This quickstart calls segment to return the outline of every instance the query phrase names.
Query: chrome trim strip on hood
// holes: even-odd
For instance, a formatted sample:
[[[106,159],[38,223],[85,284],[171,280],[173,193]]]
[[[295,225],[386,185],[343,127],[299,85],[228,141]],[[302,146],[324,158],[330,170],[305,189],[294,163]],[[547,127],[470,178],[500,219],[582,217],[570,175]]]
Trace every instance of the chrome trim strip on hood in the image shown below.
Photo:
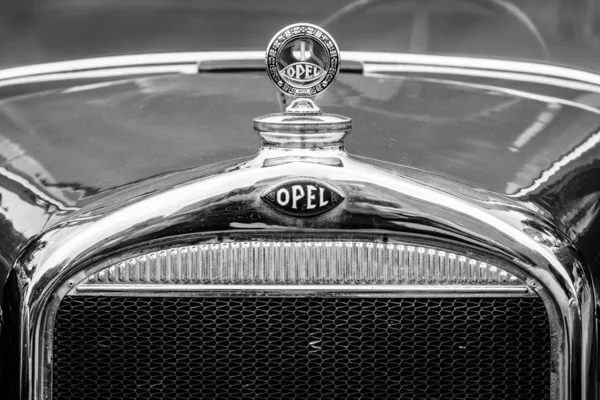
[[[204,61],[235,60],[264,61],[264,51],[215,51],[207,52],[155,53],[147,54],[103,57],[32,65],[0,70],[0,87],[46,81],[56,81],[72,79],[83,79],[152,74],[166,74],[171,73],[194,74],[198,72],[197,64]],[[577,69],[541,63],[470,57],[446,56],[422,54],[389,53],[361,51],[344,51],[343,56],[344,62],[357,63],[362,64],[364,73],[378,73],[386,71],[415,71],[410,65],[426,66],[433,71],[439,72],[442,67],[447,74],[465,74],[464,69],[489,71],[488,75],[496,73],[506,78],[510,72],[510,78],[522,81],[545,84],[600,93],[600,74]]]

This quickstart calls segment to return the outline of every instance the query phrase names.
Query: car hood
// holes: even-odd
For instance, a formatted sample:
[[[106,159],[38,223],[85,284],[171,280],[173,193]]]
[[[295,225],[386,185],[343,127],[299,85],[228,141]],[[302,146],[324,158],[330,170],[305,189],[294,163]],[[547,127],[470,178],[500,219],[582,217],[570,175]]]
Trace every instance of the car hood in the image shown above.
[[[68,215],[109,195],[148,179],[256,154],[261,142],[252,129],[252,118],[282,109],[281,99],[270,82],[260,72],[208,72],[197,75],[164,75],[100,82],[22,94],[4,99],[0,106],[0,178],[2,182],[2,223],[13,239],[12,250],[4,248],[4,257],[15,253],[25,241]],[[445,186],[457,181],[456,190],[468,190],[470,197],[481,191],[501,195],[545,215],[584,249],[598,245],[596,216],[600,197],[599,168],[600,114],[595,105],[600,103],[598,94],[544,85],[523,84],[495,78],[454,80],[442,75],[344,73],[331,89],[316,100],[322,109],[354,118],[354,129],[345,142],[347,152],[356,156],[377,160],[377,165],[391,170],[424,171]]]

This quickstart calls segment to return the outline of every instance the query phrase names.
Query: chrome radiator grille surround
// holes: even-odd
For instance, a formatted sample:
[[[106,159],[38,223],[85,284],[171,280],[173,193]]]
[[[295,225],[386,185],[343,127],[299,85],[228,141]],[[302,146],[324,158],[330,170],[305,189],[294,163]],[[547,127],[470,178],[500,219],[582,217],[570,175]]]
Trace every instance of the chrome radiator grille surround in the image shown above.
[[[59,305],[53,335],[52,399],[165,398],[218,398],[253,399],[312,398],[385,399],[389,398],[500,399],[550,399],[550,329],[544,305],[540,298],[268,298],[240,297],[220,298],[126,297],[67,297]]]

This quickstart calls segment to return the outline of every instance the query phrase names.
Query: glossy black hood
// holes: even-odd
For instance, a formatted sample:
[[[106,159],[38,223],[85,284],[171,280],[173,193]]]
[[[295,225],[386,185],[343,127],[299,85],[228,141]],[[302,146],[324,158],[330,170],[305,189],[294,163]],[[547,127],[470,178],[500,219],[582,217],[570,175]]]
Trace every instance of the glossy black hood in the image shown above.
[[[256,154],[261,142],[252,130],[252,118],[281,110],[281,98],[262,72],[212,72],[195,75],[168,75],[103,82],[22,94],[4,99],[0,105],[0,185],[1,189],[0,223],[10,239],[3,246],[1,256],[9,263],[26,241],[71,213],[104,197],[149,178]],[[600,115],[594,104],[600,104],[597,94],[545,85],[522,84],[509,81],[476,78],[457,81],[444,76],[346,74],[339,76],[336,86],[316,100],[322,109],[354,118],[354,129],[345,142],[348,153],[382,161],[381,167],[394,169],[396,164],[427,172],[446,182],[458,181],[470,188],[470,196],[479,191],[487,191],[509,197],[546,216],[577,243],[590,262],[599,236],[593,233],[599,228],[596,219],[600,193],[599,133]]]

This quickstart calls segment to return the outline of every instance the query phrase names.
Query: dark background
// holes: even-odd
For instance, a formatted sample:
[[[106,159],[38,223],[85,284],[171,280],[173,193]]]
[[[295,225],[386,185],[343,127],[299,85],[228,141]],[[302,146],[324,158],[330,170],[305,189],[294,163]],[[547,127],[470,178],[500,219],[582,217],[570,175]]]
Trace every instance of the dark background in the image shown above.
[[[0,67],[4,67],[105,55],[174,51],[263,49],[274,32],[289,23],[298,22],[321,23],[341,9],[353,4],[359,8],[326,25],[343,50],[365,50],[488,56],[517,59],[545,60],[547,55],[523,19],[523,15],[539,31],[549,50],[552,62],[600,71],[600,47],[598,37],[598,0],[419,0],[361,1],[325,0],[282,1],[218,0],[203,1],[181,0],[0,0]]]

